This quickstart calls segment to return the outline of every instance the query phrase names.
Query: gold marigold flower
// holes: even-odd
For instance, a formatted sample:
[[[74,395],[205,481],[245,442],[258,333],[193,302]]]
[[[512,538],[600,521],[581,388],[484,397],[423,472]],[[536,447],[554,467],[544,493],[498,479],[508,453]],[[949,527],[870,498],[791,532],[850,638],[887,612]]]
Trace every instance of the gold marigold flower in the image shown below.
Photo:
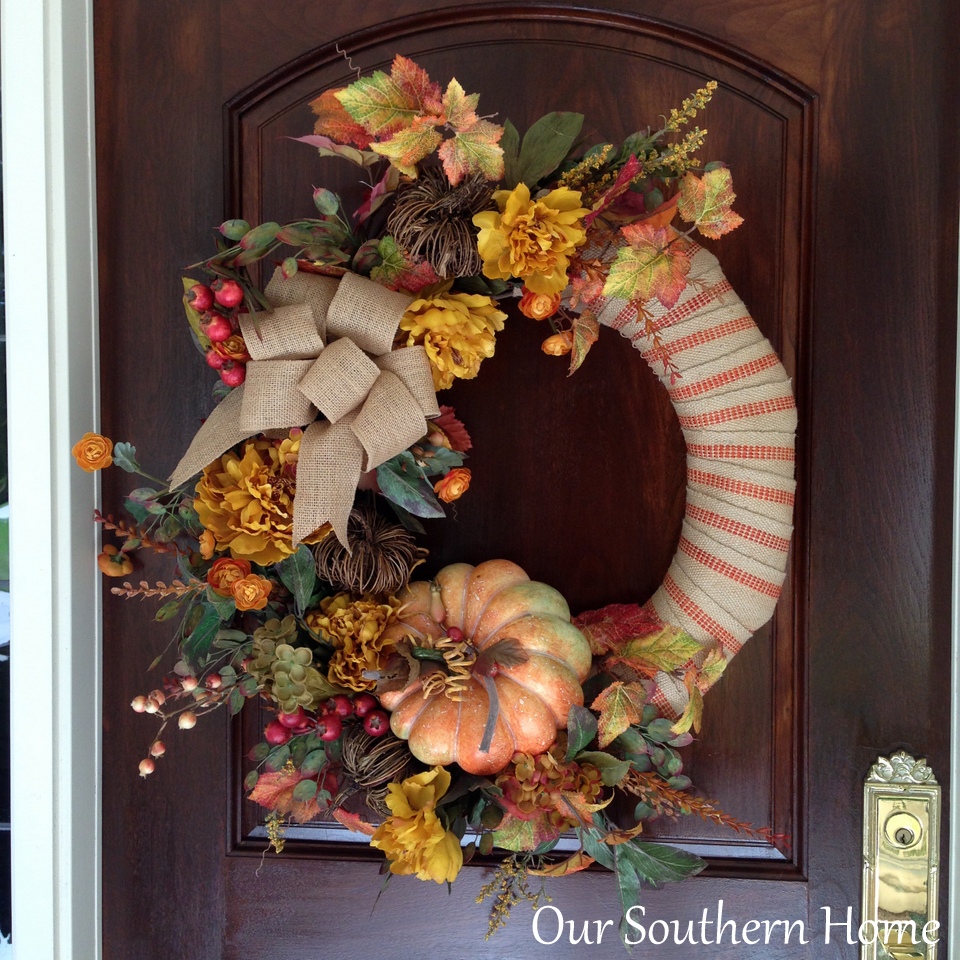
[[[484,262],[483,275],[492,279],[520,278],[533,293],[551,295],[561,292],[567,284],[568,256],[585,241],[586,234],[581,220],[589,211],[580,205],[581,193],[561,186],[536,199],[531,199],[529,188],[521,182],[512,191],[502,190],[493,193],[500,211],[485,211],[472,217],[474,225],[480,228],[477,247]]]
[[[270,593],[273,587],[272,582],[255,574],[250,574],[246,576],[233,580],[230,586],[232,596],[238,611],[255,610],[261,610],[266,607]]]
[[[72,453],[78,465],[86,472],[94,472],[110,466],[113,462],[112,454],[113,448],[113,443],[110,439],[95,433],[88,432],[72,447]]]
[[[263,565],[279,562],[294,552],[292,541],[296,462],[300,441],[300,431],[280,442],[263,439],[250,439],[245,442],[240,453],[229,451],[205,469],[197,485],[195,505],[202,526],[213,533],[219,550],[229,550],[232,557]],[[326,524],[304,542],[314,543],[326,536],[330,528]]]
[[[440,500],[449,503],[458,499],[468,490],[471,480],[471,472],[469,468],[453,468],[434,485],[434,490]]]
[[[206,560],[212,559],[215,549],[216,541],[211,531],[205,529],[199,538],[199,549],[201,557]]]
[[[307,626],[336,648],[328,667],[328,682],[359,692],[374,690],[377,682],[365,676],[365,672],[380,670],[382,658],[394,649],[394,643],[383,636],[385,628],[396,619],[400,604],[394,597],[389,602],[379,603],[369,595],[357,601],[352,599],[350,594],[345,592],[322,600],[319,611],[309,611],[305,618]]]
[[[415,874],[420,880],[432,880],[438,883],[451,882],[455,879],[463,862],[461,845],[456,835],[445,829],[436,812],[436,805],[450,788],[451,774],[439,765],[430,770],[408,778],[399,784],[389,783],[386,803],[392,814],[377,829],[371,840],[371,845],[383,851],[390,862],[390,871],[395,874],[406,875]]]
[[[563,356],[571,352],[573,344],[573,332],[568,330],[550,336],[543,341],[541,348],[544,353],[553,356]]]
[[[506,314],[498,310],[493,300],[485,295],[455,293],[444,293],[432,297],[417,299],[410,304],[400,323],[400,330],[409,334],[405,345],[423,344],[431,363],[435,390],[451,387],[455,378],[468,379],[476,377],[482,360],[494,354],[496,332],[502,330]]]

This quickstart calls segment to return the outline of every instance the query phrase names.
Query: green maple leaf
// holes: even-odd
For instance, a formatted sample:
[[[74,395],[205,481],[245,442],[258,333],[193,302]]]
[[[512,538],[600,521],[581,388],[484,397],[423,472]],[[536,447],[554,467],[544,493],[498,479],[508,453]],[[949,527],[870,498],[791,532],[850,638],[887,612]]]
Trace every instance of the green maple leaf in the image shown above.
[[[629,244],[620,248],[610,270],[603,292],[605,296],[629,301],[636,300],[644,301],[656,298],[668,309],[674,306],[686,286],[686,278],[690,268],[689,242],[671,228],[655,226],[643,222],[625,225],[620,231]]]
[[[454,78],[449,83],[442,100],[443,112],[449,124],[457,131],[466,131],[472,128],[478,121],[476,110],[479,99],[479,94],[466,95],[460,83]]]
[[[683,220],[694,223],[699,232],[710,239],[716,239],[738,227],[744,219],[730,209],[737,195],[732,191],[732,178],[729,168],[720,167],[709,171],[700,178],[688,172],[681,181],[678,211]]]
[[[522,820],[511,814],[505,815],[499,827],[493,834],[494,844],[501,849],[519,851],[532,850],[557,839],[561,833],[549,820],[544,811],[538,810],[530,820]]]
[[[363,77],[335,94],[347,113],[371,135],[379,137],[387,136],[413,123],[416,118],[440,113],[441,109],[439,85],[431,82],[426,72],[408,59],[398,55],[393,62],[390,75],[378,70],[369,77]]]
[[[474,173],[479,173],[490,181],[502,179],[504,168],[503,152],[498,143],[503,134],[503,127],[484,120],[479,120],[468,130],[459,132],[452,138],[445,141],[439,149],[439,155],[443,163],[444,170],[451,185],[456,186],[467,176]]]
[[[572,375],[579,369],[592,345],[598,340],[600,330],[599,323],[592,311],[584,310],[581,314],[577,315],[573,322],[573,339],[568,376]]]
[[[616,681],[603,690],[595,699],[590,708],[599,713],[598,730],[598,742],[601,750],[632,725],[640,722],[642,709],[646,699],[645,690],[640,682],[628,682]]]
[[[701,645],[691,636],[678,628],[667,625],[657,632],[645,637],[632,639],[624,645],[618,660],[650,665],[657,670],[670,672],[686,665],[693,656],[700,651]]]
[[[400,129],[387,140],[371,144],[371,150],[387,158],[403,174],[414,177],[417,175],[416,164],[435,150],[442,140],[442,136],[435,128],[436,117],[416,117],[410,126]]]

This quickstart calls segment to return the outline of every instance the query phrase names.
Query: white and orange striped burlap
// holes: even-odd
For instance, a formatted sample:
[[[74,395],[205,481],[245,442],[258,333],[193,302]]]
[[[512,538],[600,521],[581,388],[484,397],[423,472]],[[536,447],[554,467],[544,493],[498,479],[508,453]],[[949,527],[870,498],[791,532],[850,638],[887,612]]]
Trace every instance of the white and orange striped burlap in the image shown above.
[[[684,629],[708,649],[718,645],[728,660],[772,616],[785,576],[793,516],[796,408],[790,382],[782,363],[722,273],[714,255],[695,246],[686,289],[673,307],[667,310],[655,300],[645,306],[680,377],[672,383],[635,312],[621,300],[607,300],[597,314],[601,323],[618,331],[638,349],[666,386],[684,433],[687,451],[686,508],[678,550],[662,584],[645,606],[662,621]],[[660,672],[654,701],[668,715],[678,715],[689,697],[680,677]]]

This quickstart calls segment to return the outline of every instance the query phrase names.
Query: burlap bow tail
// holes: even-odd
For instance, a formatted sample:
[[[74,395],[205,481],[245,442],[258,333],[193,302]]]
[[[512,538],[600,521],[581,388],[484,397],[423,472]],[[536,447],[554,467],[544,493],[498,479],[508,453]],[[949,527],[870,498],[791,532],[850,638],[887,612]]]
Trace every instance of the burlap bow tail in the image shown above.
[[[259,333],[249,315],[240,320],[250,360],[244,385],[233,390],[206,420],[170,478],[171,487],[183,483],[238,443],[263,432],[307,426],[299,449],[293,532],[294,545],[329,521],[339,540],[347,545],[347,524],[360,475],[402,452],[426,434],[426,419],[439,415],[428,357],[421,346],[392,349],[399,322],[411,299],[349,272],[341,280],[300,272],[288,281],[277,272],[266,288],[266,297],[276,306],[271,314],[258,314]],[[318,422],[318,411],[327,419]]]

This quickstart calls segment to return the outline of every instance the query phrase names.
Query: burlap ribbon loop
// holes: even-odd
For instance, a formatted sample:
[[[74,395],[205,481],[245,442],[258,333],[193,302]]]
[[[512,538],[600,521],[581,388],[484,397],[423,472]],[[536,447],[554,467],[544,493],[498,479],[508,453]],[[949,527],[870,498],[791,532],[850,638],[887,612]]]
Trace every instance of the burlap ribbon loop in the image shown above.
[[[201,427],[169,480],[172,487],[183,483],[235,445],[262,432],[306,426],[298,460],[293,539],[296,544],[329,521],[340,541],[347,546],[347,523],[360,473],[375,468],[409,447],[426,433],[426,419],[439,415],[429,361],[422,346],[392,350],[394,337],[411,298],[351,273],[340,279],[301,273],[285,281],[278,270],[264,292],[276,308],[268,315],[241,318],[241,327],[250,356],[245,383],[226,397]],[[317,421],[318,411],[327,419]]]

